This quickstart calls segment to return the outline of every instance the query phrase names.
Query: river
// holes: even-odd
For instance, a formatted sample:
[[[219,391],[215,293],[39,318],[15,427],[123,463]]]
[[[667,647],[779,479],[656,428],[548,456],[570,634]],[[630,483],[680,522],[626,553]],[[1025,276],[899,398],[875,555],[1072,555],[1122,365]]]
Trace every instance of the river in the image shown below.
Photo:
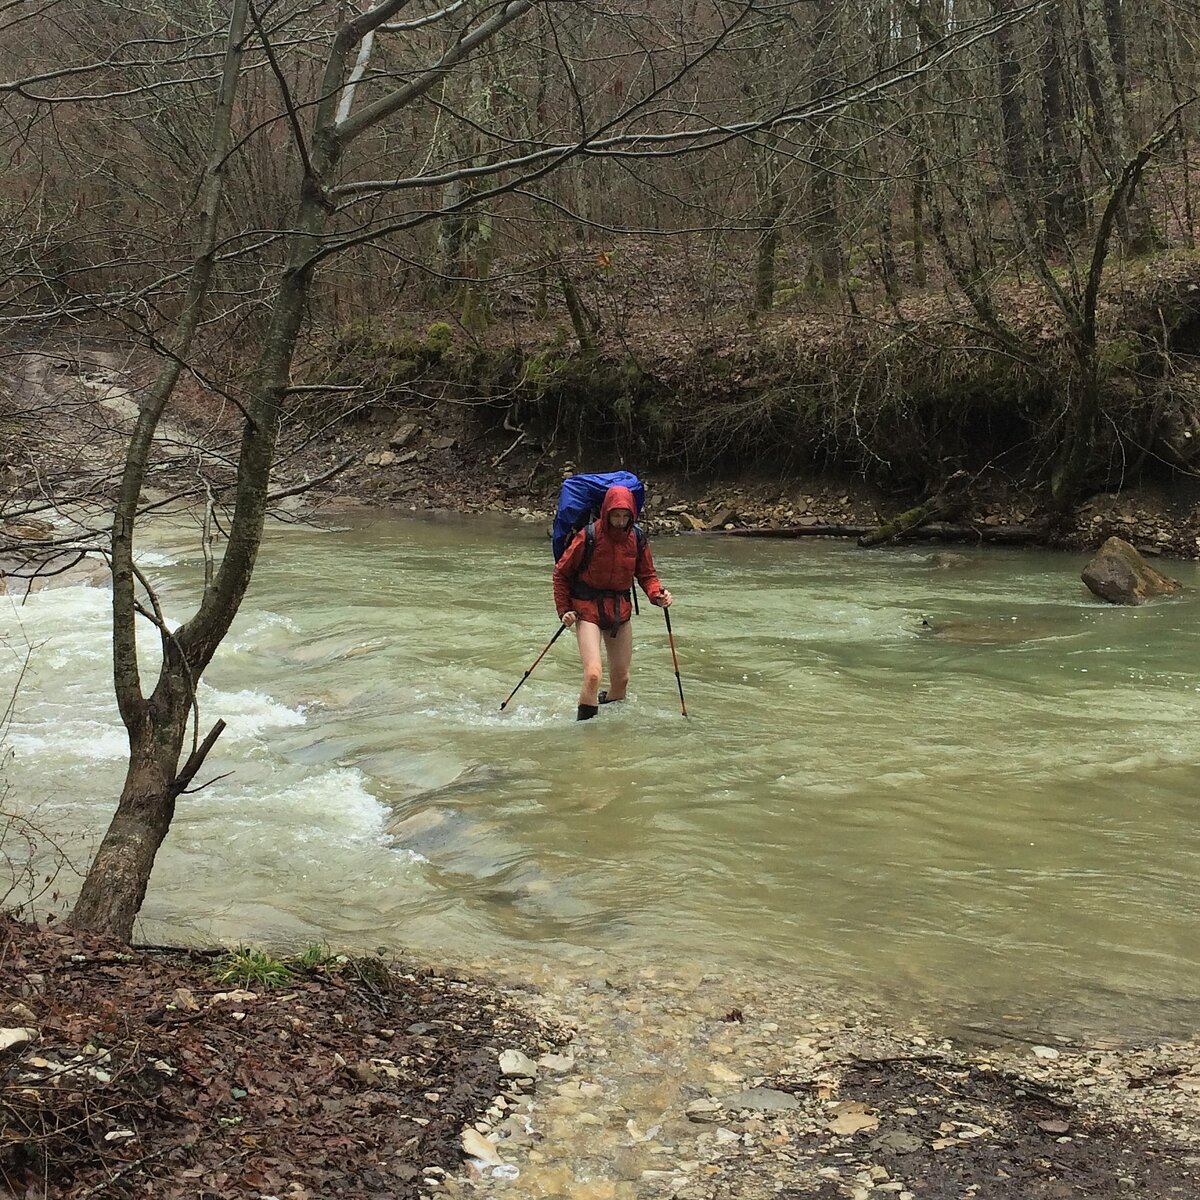
[[[498,708],[556,628],[543,527],[360,516],[270,529],[249,598],[202,686],[203,722],[229,721],[206,772],[229,776],[182,801],[155,870],[138,932],[142,940],[413,948],[425,954],[535,963],[576,959],[697,963],[851,989],[911,1012],[1136,1031],[1179,1032],[1195,1022],[1194,984],[1200,957],[1200,837],[1194,776],[1200,749],[1200,570],[1171,562],[1184,597],[1127,610],[1098,604],[1079,583],[1080,556],[1026,551],[905,548],[865,552],[843,542],[657,538],[659,572],[678,597],[673,617],[689,717],[683,720],[662,616],[646,605],[636,623],[632,701],[576,724],[577,661],[570,634],[560,639],[506,709]],[[4,604],[3,695],[20,685],[7,740],[9,805],[31,806],[81,862],[106,827],[123,772],[124,737],[110,692],[107,591],[70,586]],[[193,530],[163,526],[142,561],[172,618],[183,618],[201,561]]]

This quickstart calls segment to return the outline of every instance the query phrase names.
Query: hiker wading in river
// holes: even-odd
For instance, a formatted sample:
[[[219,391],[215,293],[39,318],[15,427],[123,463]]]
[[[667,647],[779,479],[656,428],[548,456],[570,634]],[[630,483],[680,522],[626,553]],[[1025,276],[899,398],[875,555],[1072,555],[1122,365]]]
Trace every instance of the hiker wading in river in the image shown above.
[[[658,579],[645,535],[634,524],[636,508],[633,495],[627,487],[614,486],[605,493],[599,520],[576,533],[553,569],[554,602],[564,627],[575,627],[583,677],[576,719],[585,720],[597,715],[599,705],[626,699],[632,650],[632,588],[636,577],[651,603],[666,609],[673,599]],[[606,646],[610,682],[606,693],[599,692],[602,671],[601,642]]]

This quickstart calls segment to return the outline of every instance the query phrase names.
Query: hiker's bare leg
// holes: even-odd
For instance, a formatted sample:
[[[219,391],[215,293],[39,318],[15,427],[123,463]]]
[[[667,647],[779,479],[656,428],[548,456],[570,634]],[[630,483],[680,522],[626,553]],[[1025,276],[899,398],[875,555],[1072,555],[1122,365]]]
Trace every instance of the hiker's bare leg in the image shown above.
[[[579,705],[594,706],[598,704],[598,693],[602,672],[601,646],[600,648],[601,631],[598,625],[587,621],[581,620],[576,623],[577,641],[583,672],[583,679],[579,699]]]
[[[607,691],[608,702],[623,700],[627,693],[632,652],[632,622],[628,621],[620,626],[616,637],[605,634],[603,638],[607,656],[610,682]]]

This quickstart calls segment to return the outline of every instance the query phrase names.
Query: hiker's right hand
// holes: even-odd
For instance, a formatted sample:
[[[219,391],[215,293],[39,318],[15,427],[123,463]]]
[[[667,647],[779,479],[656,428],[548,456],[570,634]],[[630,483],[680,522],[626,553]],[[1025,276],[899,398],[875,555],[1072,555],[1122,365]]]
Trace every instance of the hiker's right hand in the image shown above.
[[[575,624],[578,618],[576,613],[573,611],[568,611],[562,615],[561,620],[564,627],[569,628]]]

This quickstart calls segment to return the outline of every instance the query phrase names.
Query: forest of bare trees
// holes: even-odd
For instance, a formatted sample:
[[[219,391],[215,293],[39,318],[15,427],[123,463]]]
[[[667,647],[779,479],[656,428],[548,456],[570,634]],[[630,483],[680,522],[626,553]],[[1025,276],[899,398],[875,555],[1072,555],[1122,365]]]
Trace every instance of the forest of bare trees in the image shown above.
[[[1114,452],[1159,461],[1158,425],[1200,420],[1200,398],[1188,355],[1200,351],[1191,130],[1196,126],[1200,8],[1188,0],[672,0],[383,0],[371,7],[325,2],[0,0],[0,336],[7,354],[72,338],[127,346],[158,366],[143,394],[111,530],[116,690],[132,751],[122,804],[79,901],[78,923],[128,935],[170,816],[220,730],[204,739],[193,706],[196,684],[238,609],[258,552],[279,431],[305,389],[355,385],[400,334],[439,318],[472,354],[481,393],[501,362],[505,411],[574,431],[600,411],[650,459],[682,454],[689,468],[770,452],[877,469],[925,487],[976,457],[1002,457],[1061,509],[1106,474]],[[133,563],[150,443],[181,381],[242,415],[220,551],[208,563],[197,612],[170,631]],[[163,666],[145,687],[132,629],[139,618],[160,628]],[[334,411],[318,389],[307,415]]]
[[[414,80],[448,42],[486,15],[489,5],[402,5],[361,62],[356,104],[369,125],[324,184],[330,215],[318,317],[337,322],[472,295],[482,311],[514,292],[530,298],[562,268],[581,273],[578,245],[602,245],[616,257],[625,238],[647,239],[687,264],[697,310],[803,309],[816,298],[848,313],[947,275],[981,314],[1004,280],[1050,263],[1083,276],[1108,196],[1143,146],[1161,138],[1151,169],[1115,215],[1124,252],[1193,243],[1187,107],[1196,92],[1196,6],[1162,0],[895,2],[666,3],[631,11],[588,2],[524,4],[485,47],[443,71],[397,119],[377,120],[369,107],[398,80]],[[141,305],[143,333],[177,288],[208,140],[229,7],[111,6],[60,1],[3,6],[4,321],[124,316]],[[243,320],[262,304],[256,282],[280,259],[321,83],[321,54],[341,10],[319,4],[250,10],[225,176],[219,271],[225,313]]]
[[[442,312],[471,339],[547,319],[567,325],[572,343],[586,350],[653,335],[656,320],[688,330],[691,350],[714,328],[763,328],[764,317],[820,316],[828,338],[937,315],[950,323],[937,340],[1007,356],[1033,393],[1056,392],[1056,442],[1084,448],[1044,465],[1064,498],[1079,489],[1098,412],[1096,322],[1106,270],[1129,270],[1153,253],[1194,248],[1193,103],[1196,93],[1197,6],[1161,0],[903,2],[652,2],[638,8],[572,3],[403,5],[347,59],[342,103],[355,106],[332,170],[315,180],[314,159],[324,153],[312,129],[323,87],[323,54],[344,10],[328,5],[250,7],[245,19],[228,151],[219,162],[220,209],[200,341],[215,373],[240,367],[222,360],[223,329],[264,329],[302,185],[318,186],[323,215],[305,330],[333,335]],[[228,6],[186,11],[55,2],[5,4],[2,55],[4,200],[0,320],[14,334],[65,323],[159,348],[182,303],[229,17]],[[756,433],[735,415],[719,414],[697,457],[749,449]],[[439,67],[445,48],[489,18],[502,18],[495,35]],[[861,361],[845,377],[853,391],[879,391],[880,379]],[[1059,354],[1050,382],[1036,378],[1046,359],[1043,328]],[[396,85],[414,92],[388,111]]]

